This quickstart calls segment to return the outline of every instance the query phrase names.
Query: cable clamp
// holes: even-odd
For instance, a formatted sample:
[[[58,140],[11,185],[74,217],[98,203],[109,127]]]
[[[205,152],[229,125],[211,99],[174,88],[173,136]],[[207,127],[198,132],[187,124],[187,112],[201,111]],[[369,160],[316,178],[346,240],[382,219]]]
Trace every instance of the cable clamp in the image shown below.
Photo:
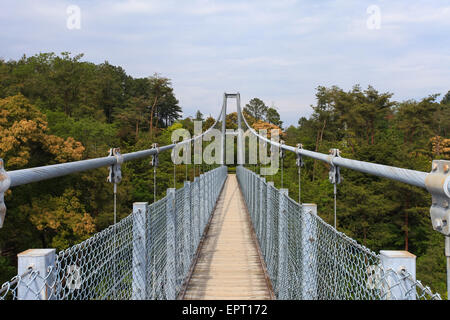
[[[296,155],[297,155],[296,163],[297,167],[302,167],[304,166],[304,162],[301,154],[300,151],[301,150],[303,149],[303,145],[300,143],[298,144],[297,145],[297,151]]]
[[[329,154],[329,160],[330,165],[329,178],[330,183],[335,184],[339,184],[341,181],[340,167],[336,165],[333,163],[333,159],[337,157],[340,157],[340,153],[339,149],[330,149]]]
[[[119,183],[120,183],[122,179],[121,166],[123,163],[123,157],[120,152],[120,148],[111,148],[109,151],[109,155],[107,156],[115,157],[117,162],[109,167],[109,174],[107,178],[107,182],[114,183],[114,184]]]
[[[152,155],[151,164],[154,167],[158,167],[159,163],[159,154],[160,150],[159,149],[159,145],[157,143],[153,143],[151,148],[156,150],[156,153]]]
[[[281,147],[286,143],[282,140],[280,140],[280,158],[283,159],[284,159],[286,155],[285,150]]]
[[[432,194],[432,204],[430,208],[430,215],[433,229],[447,236],[450,236],[450,193],[448,189],[450,184],[450,161],[446,160],[434,160],[432,163],[432,171],[426,176],[425,181],[426,188]]]

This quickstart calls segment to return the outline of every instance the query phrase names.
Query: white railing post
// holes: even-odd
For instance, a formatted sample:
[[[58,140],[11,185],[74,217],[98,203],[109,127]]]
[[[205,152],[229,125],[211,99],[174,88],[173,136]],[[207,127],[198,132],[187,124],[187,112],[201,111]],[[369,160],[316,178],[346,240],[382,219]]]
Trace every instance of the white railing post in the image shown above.
[[[184,241],[183,239],[184,245],[184,274],[188,274],[187,273],[190,267],[191,260],[193,255],[192,252],[192,239],[191,241],[192,234],[191,221],[192,217],[191,213],[190,196],[191,192],[190,188],[191,186],[189,181],[184,181],[184,197],[183,220],[183,229]]]
[[[175,188],[167,188],[166,215],[166,272],[166,280],[165,287],[166,299],[171,300],[176,300],[176,260],[175,262],[176,255],[175,251],[176,249],[176,223],[175,200]]]
[[[251,208],[250,207],[250,196],[249,198],[250,190],[250,173],[247,168],[245,173],[246,189],[246,203],[248,207],[250,213]]]
[[[133,205],[133,253],[132,264],[133,268],[132,293],[132,300],[144,300],[148,298],[147,279],[147,267],[149,267],[149,260],[150,254],[148,250],[149,239],[147,237],[149,224],[147,220],[148,202],[135,202]]]
[[[254,219],[255,207],[255,173],[253,172],[251,172],[251,189],[250,193],[251,197],[251,201],[252,215]]]
[[[30,249],[18,254],[18,274],[21,275],[25,273],[30,267],[33,269],[33,273],[24,277],[18,284],[17,295],[18,300],[50,300],[54,298],[55,280],[55,271],[54,271],[56,259],[56,249]]]
[[[271,233],[272,229],[272,221],[273,223],[272,216],[274,214],[278,214],[271,211],[273,206],[272,201],[271,193],[273,192],[274,187],[274,183],[273,181],[269,181],[268,183],[267,181],[267,187],[266,191],[267,193],[266,197],[267,201],[266,228],[266,241],[265,245],[266,251],[264,254],[266,259],[268,259],[267,255],[270,253],[270,249],[268,245],[271,241],[270,237],[272,237]]]
[[[204,187],[205,189],[204,182],[204,174],[200,174],[199,179],[199,187],[200,207],[200,222],[201,220],[200,227],[200,237],[202,236],[204,228],[205,220],[205,202]]]
[[[383,279],[384,283],[387,284],[388,288],[382,288],[387,290],[385,298],[388,300],[416,300],[416,290],[415,286],[416,276],[416,256],[407,251],[385,250],[380,250],[380,258],[384,273],[383,271],[385,279]],[[413,279],[403,278],[401,274],[403,270],[407,272]]]
[[[288,271],[287,267],[288,259],[288,238],[287,236],[288,228],[287,224],[288,220],[288,189],[279,189],[279,199],[278,222],[278,270],[277,274],[278,276],[277,285],[278,297],[280,300],[284,300],[288,299]]]
[[[317,205],[304,203],[301,210],[301,228],[300,232],[301,238],[301,248],[300,252],[301,270],[302,270],[300,275],[301,279],[301,300],[314,300],[317,296],[317,251],[316,247],[317,239],[317,227],[315,222],[317,214]]]
[[[206,212],[206,221],[208,221],[210,210],[210,193],[211,189],[210,182],[210,174],[208,171],[205,175],[205,200],[206,206],[205,204]]]
[[[253,216],[253,198],[254,194],[253,183],[253,175],[251,171],[249,171],[249,191],[248,193],[249,197],[249,201],[250,215]]]
[[[263,229],[265,225],[264,221],[266,220],[266,215],[263,215],[265,206],[266,206],[265,200],[267,193],[268,192],[265,193],[263,192],[264,188],[265,178],[260,178],[260,187],[259,194],[260,192],[259,210],[260,214],[259,212],[260,217],[259,224],[258,236],[261,249],[262,250],[263,250],[262,245]]]
[[[208,190],[207,188],[208,196],[208,218],[209,218],[213,208],[213,198],[212,191],[213,189],[212,174],[210,170],[208,173]]]
[[[200,190],[199,186],[200,182],[200,178],[199,177],[195,177],[192,195],[192,199],[194,203],[193,208],[192,215],[193,213],[193,217],[192,219],[194,223],[193,230],[193,234],[195,235],[194,248],[194,253],[198,245],[201,235],[200,231],[201,219]]]
[[[260,212],[259,208],[260,210],[259,204],[260,206],[260,179],[258,175],[256,173],[255,195],[256,202],[255,211],[255,218],[252,222],[255,233],[257,236],[259,229]]]

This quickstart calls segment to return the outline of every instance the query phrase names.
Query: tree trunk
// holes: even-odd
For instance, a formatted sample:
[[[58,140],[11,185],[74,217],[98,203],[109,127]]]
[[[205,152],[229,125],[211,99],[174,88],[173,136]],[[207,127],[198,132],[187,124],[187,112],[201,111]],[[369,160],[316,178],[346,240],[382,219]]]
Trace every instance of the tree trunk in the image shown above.
[[[318,151],[318,147],[320,132],[320,130],[317,131],[316,144],[315,150],[316,152]],[[315,177],[316,161],[317,160],[314,160],[313,169],[312,177],[312,181],[314,181]]]
[[[320,136],[319,144],[319,148],[323,139],[323,136],[324,130],[326,126],[326,120],[325,118],[323,125]]]
[[[152,136],[153,126],[153,119],[154,109],[156,105],[158,98],[157,96],[156,96],[153,104],[151,109],[150,122],[150,136]]]
[[[352,143],[350,138],[347,139],[347,140],[352,150],[352,154],[355,155],[355,151],[353,143]]]
[[[136,131],[135,129],[136,140],[138,138],[139,128],[139,123],[140,122],[136,121]]]
[[[315,151],[318,152],[319,149],[323,138],[323,134],[326,126],[326,120],[325,118],[323,124],[322,128],[318,133],[316,140],[316,147]],[[313,173],[313,182],[315,177],[316,160],[314,160]]]
[[[371,126],[371,144],[374,145],[374,124],[372,121]]]

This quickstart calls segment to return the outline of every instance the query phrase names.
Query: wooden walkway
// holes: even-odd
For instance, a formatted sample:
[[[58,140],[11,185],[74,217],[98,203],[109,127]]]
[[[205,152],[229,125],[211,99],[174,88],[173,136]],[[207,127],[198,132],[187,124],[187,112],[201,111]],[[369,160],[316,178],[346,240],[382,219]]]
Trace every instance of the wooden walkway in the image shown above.
[[[271,299],[270,289],[263,267],[263,261],[260,257],[254,237],[250,220],[242,193],[239,188],[235,174],[229,174],[212,217],[208,232],[200,249],[199,256],[184,295],[184,299],[226,300],[231,299],[242,300],[261,299]]]

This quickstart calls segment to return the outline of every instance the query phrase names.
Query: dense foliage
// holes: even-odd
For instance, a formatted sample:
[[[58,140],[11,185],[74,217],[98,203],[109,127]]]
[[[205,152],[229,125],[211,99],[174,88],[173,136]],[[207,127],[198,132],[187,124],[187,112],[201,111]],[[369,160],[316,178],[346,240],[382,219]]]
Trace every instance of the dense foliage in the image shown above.
[[[97,64],[82,61],[82,55],[44,53],[14,61],[0,61],[0,157],[5,160],[7,170],[106,156],[110,147],[121,147],[122,153],[151,148],[152,143],[169,144],[172,130],[183,127],[193,133],[194,125],[191,118],[180,119],[181,111],[169,80],[157,74],[146,78],[132,78],[123,69],[107,63]],[[300,142],[307,149],[325,153],[331,148],[339,148],[345,157],[429,172],[432,159],[450,159],[450,91],[440,102],[435,94],[418,101],[393,102],[391,93],[380,93],[370,86],[365,90],[356,86],[347,92],[337,87],[318,87],[312,116],[299,118],[298,126],[289,126],[282,135],[286,143],[293,146]],[[64,249],[105,228],[113,222],[113,186],[106,182],[107,168],[14,188],[5,195],[8,209],[4,226],[0,233],[0,283],[15,275],[16,254],[26,249],[49,247]],[[338,187],[338,229],[375,251],[382,249],[406,249],[418,256],[418,277],[442,295],[445,291],[445,264],[443,252],[443,237],[432,230],[429,215],[430,195],[421,189],[347,170],[342,169],[343,181]],[[153,201],[153,171],[148,158],[123,165],[123,179],[118,188],[118,219],[129,215],[133,201]],[[328,166],[307,158],[302,173],[302,201],[317,203],[320,216],[333,225],[333,187],[328,181]],[[162,153],[157,171],[156,198],[162,197],[168,187],[181,186],[187,174],[190,179],[210,166],[177,166],[175,181],[169,153]],[[245,117],[255,129],[283,127],[276,107],[267,107],[261,99],[254,98],[244,108]],[[283,174],[283,187],[289,187],[291,198],[298,198],[298,178],[294,155],[288,153],[284,161]],[[194,119],[203,120],[203,129],[210,127],[216,120],[197,111]],[[227,128],[237,128],[237,113],[227,114]],[[266,178],[281,186],[280,170],[276,176]],[[258,171],[258,166],[249,167]]]

